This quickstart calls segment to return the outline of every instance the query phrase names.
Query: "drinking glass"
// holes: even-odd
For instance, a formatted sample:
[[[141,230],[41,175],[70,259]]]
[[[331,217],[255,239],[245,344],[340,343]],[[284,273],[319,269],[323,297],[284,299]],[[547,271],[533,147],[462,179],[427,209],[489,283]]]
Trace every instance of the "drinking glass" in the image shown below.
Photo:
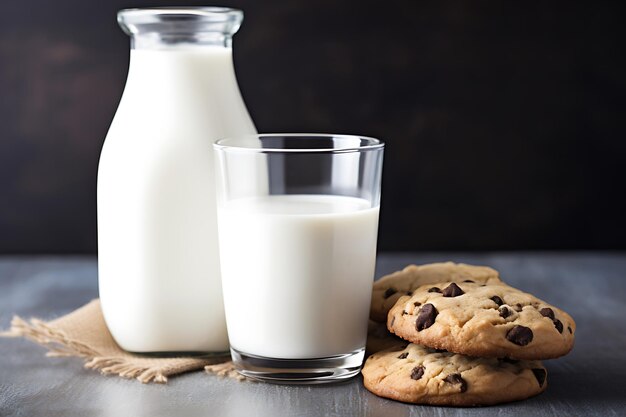
[[[375,266],[382,166],[384,144],[378,139],[347,135],[317,134],[262,134],[218,140],[215,144],[219,243],[224,301],[231,352],[235,366],[240,373],[248,377],[274,382],[291,383],[322,383],[346,379],[358,374],[364,357],[371,292]]]

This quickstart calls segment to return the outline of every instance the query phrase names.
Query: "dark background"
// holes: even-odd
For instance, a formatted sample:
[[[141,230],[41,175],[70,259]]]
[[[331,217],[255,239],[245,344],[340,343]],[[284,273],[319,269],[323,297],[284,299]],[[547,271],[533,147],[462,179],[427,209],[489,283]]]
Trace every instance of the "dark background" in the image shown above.
[[[260,132],[301,131],[355,133],[383,138],[387,143],[379,246],[380,250],[506,249],[626,249],[626,16],[621,2],[416,1],[412,0],[366,1],[223,0],[219,4],[242,8],[247,16],[234,41],[235,61],[240,88]],[[116,10],[133,6],[203,4],[199,2],[39,0],[3,2],[0,18],[0,253],[92,253],[96,251],[95,185],[99,151],[123,89],[128,63],[129,40],[116,25]]]

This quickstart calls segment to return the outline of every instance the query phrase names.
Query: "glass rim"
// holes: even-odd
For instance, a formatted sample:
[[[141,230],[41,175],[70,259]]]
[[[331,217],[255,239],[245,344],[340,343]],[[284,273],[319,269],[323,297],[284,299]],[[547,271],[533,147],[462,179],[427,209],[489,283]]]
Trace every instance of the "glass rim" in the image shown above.
[[[298,153],[310,154],[321,153],[349,153],[360,152],[384,149],[385,143],[379,139],[367,136],[348,134],[307,133],[264,133],[262,134],[255,134],[245,135],[223,138],[214,142],[213,146],[215,150],[257,153],[287,153],[291,154]],[[313,148],[282,148],[274,147],[264,148],[257,146],[243,146],[235,144],[227,144],[231,141],[239,141],[247,139],[258,139],[263,137],[290,138],[300,138],[304,140],[308,138],[313,139],[328,139],[337,138],[356,139],[367,142],[367,144],[357,146]]]

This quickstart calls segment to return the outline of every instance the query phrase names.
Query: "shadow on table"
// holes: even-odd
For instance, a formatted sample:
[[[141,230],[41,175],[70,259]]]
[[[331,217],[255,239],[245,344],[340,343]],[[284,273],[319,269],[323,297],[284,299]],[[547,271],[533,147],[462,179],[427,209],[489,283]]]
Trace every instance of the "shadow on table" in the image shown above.
[[[548,363],[549,377],[549,384],[548,389],[541,397],[548,402],[564,402],[573,407],[580,406],[590,406],[597,407],[597,415],[607,415],[599,411],[605,407],[610,407],[616,404],[621,404],[620,408],[626,408],[626,393],[624,389],[624,370],[626,370],[626,359],[615,358],[611,363],[603,363],[599,360],[594,369],[578,370],[573,366],[566,370],[555,370],[551,372],[550,365]]]

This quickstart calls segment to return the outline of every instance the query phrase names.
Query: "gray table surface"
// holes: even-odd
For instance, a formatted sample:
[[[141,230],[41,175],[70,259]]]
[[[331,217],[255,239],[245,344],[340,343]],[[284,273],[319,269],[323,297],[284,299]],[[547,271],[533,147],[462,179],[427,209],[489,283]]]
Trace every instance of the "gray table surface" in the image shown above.
[[[171,378],[167,385],[147,385],[113,376],[104,376],[83,368],[81,359],[71,358],[46,358],[42,347],[26,340],[0,338],[0,416],[164,416],[168,415],[265,416],[293,415],[302,416],[546,416],[599,416],[626,415],[626,253],[580,252],[540,253],[423,253],[381,254],[378,259],[377,276],[399,269],[407,264],[449,260],[494,266],[508,282],[572,313],[578,325],[576,344],[571,354],[563,358],[547,361],[549,387],[545,393],[527,401],[482,408],[451,408],[410,405],[376,397],[364,389],[360,376],[344,383],[324,386],[286,386],[234,381],[198,372]],[[97,269],[94,257],[0,257],[0,330],[8,327],[12,314],[52,318],[67,313],[97,296]]]

